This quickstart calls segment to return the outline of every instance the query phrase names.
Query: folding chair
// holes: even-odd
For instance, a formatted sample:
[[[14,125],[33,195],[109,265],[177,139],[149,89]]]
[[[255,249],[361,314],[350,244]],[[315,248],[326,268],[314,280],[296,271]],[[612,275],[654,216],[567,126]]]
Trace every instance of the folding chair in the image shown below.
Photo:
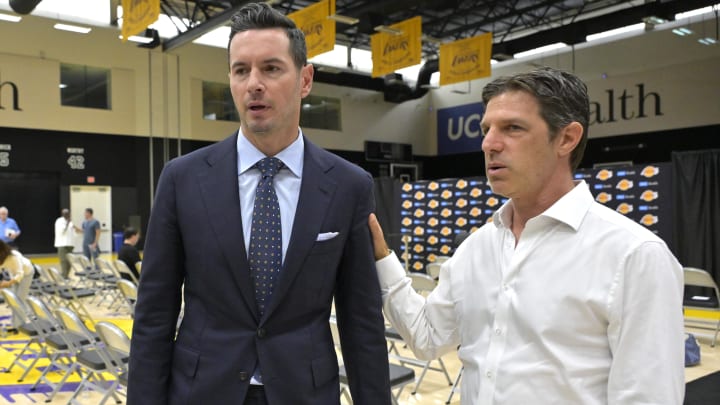
[[[390,385],[392,390],[396,390],[392,395],[392,403],[398,405],[398,400],[405,385],[415,380],[415,373],[413,369],[399,365],[393,364],[389,364]],[[341,394],[352,404],[352,399],[349,392],[349,385],[346,370],[344,366],[340,366],[339,371],[339,378],[341,389]],[[333,314],[330,318],[331,333],[336,347],[340,348],[339,334],[337,328],[337,322],[335,317]]]
[[[130,315],[134,318],[135,303],[137,300],[137,295],[138,291],[137,289],[137,285],[128,280],[124,279],[119,279],[117,283],[118,288],[128,306]]]
[[[129,358],[131,340],[125,332],[115,324],[106,321],[102,321],[95,324],[96,331],[107,348],[111,359],[115,367],[111,371],[118,381],[120,385],[127,387],[128,368],[127,363],[127,358]]]
[[[75,372],[82,376],[74,365],[75,348],[88,346],[92,343],[82,336],[67,332],[58,321],[44,302],[39,297],[28,297],[28,304],[36,318],[42,321],[42,324],[47,325],[42,332],[45,336],[44,341],[49,351],[47,352],[50,363],[43,371],[35,383],[31,386],[30,390],[34,391],[39,384],[43,383],[52,388],[45,402],[50,402],[71,375]],[[55,381],[47,376],[52,371],[62,371],[63,375],[60,381]]]
[[[79,314],[86,320],[93,324],[95,323],[90,313],[85,305],[83,304],[82,299],[89,297],[94,297],[95,293],[96,293],[94,289],[81,287],[73,287],[65,280],[57,269],[53,267],[47,269],[48,274],[56,284],[54,293],[57,298],[75,312]]]
[[[41,357],[47,354],[43,341],[45,336],[44,331],[50,327],[46,325],[39,327],[36,319],[32,318],[26,306],[15,293],[8,289],[2,289],[0,291],[5,301],[13,311],[14,316],[18,316],[22,323],[18,328],[18,332],[30,338],[26,345],[18,352],[12,362],[4,371],[8,374],[16,365],[25,371],[17,381],[22,382],[28,374],[35,366]],[[30,364],[23,364],[24,360],[30,360]]]
[[[104,396],[96,405],[103,405],[111,395],[117,403],[122,403],[117,393],[118,383],[117,378],[109,381],[102,374],[106,372],[113,374],[118,366],[114,361],[107,347],[94,341],[92,334],[77,314],[69,308],[61,307],[56,310],[55,314],[67,331],[83,336],[92,343],[87,347],[75,346],[76,356],[76,363],[84,373],[81,381],[68,402],[68,404],[78,404],[76,399],[81,392],[89,389],[100,393]],[[125,357],[121,360],[126,363],[129,359]]]
[[[127,277],[122,277],[123,278],[131,281],[138,285],[140,281],[136,277],[134,273],[133,273],[125,262],[121,260],[115,260],[114,263],[116,268],[121,276],[124,275]]]
[[[114,304],[121,303],[123,298],[118,289],[116,282],[122,278],[115,266],[108,261],[102,258],[96,258],[95,262],[102,275],[99,281],[98,287],[100,288],[96,293],[96,297],[101,298],[96,305],[100,305],[106,298],[110,298],[110,303],[108,304],[108,308],[112,308]]]
[[[396,360],[403,366],[408,364],[422,368],[422,369],[411,394],[415,394],[418,390],[428,370],[442,372],[448,382],[448,386],[453,384],[443,360],[440,357],[435,360],[426,361],[401,354],[397,346],[399,344],[405,344],[399,333],[394,328],[390,327],[385,329],[385,337],[389,344],[388,352],[390,357]],[[409,273],[408,276],[411,280],[411,285],[416,291],[426,297],[437,285],[436,281],[428,275],[423,273]],[[436,361],[438,364],[436,367],[432,363]]]
[[[686,326],[703,328],[714,327],[714,332],[712,335],[711,347],[715,346],[720,328],[720,292],[716,283],[712,276],[705,270],[689,267],[684,267],[684,274],[685,295],[683,303],[683,308]],[[686,314],[688,309],[694,311],[711,312],[718,319],[713,321]]]

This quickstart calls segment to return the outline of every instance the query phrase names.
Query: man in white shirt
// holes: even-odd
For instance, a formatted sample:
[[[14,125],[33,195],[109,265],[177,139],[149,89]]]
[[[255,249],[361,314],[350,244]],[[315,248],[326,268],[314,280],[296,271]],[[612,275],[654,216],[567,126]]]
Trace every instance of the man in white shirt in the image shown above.
[[[510,198],[492,217],[492,222],[475,231],[459,247],[453,257],[442,265],[438,286],[426,299],[414,292],[397,257],[389,251],[374,214],[370,217],[385,314],[418,358],[432,359],[456,348],[464,368],[461,392],[462,404],[682,404],[684,393],[684,369],[682,299],[683,279],[681,267],[662,240],[642,226],[594,201],[586,183],[573,181],[573,171],[579,165],[587,139],[589,103],[585,84],[572,74],[548,68],[495,79],[484,88],[482,96],[486,109],[481,125],[487,177],[494,192]]]

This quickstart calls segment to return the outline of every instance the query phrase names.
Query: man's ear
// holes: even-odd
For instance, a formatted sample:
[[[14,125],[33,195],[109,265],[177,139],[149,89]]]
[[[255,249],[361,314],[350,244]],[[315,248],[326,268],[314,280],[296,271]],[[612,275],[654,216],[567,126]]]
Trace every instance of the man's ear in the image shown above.
[[[579,143],[583,135],[583,126],[578,122],[574,121],[561,129],[556,139],[558,150],[558,154],[561,156],[569,156]]]

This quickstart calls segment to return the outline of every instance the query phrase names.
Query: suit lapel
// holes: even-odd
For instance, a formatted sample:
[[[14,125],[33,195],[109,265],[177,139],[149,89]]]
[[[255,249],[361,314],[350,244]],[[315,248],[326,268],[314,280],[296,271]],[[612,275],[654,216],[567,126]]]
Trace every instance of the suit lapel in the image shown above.
[[[264,320],[277,307],[303,266],[305,258],[314,244],[336,188],[336,182],[326,174],[332,167],[332,162],[322,157],[323,152],[305,138],[304,162],[301,188],[290,241],[281,273],[276,285],[270,305],[266,310]]]
[[[220,249],[223,253],[227,262],[227,267],[241,292],[242,297],[255,318],[258,318],[253,289],[251,285],[249,268],[242,229],[242,220],[240,208],[237,167],[236,135],[228,138],[216,145],[206,158],[208,166],[199,171],[197,179],[203,192],[202,197],[206,210],[209,224],[213,230]]]

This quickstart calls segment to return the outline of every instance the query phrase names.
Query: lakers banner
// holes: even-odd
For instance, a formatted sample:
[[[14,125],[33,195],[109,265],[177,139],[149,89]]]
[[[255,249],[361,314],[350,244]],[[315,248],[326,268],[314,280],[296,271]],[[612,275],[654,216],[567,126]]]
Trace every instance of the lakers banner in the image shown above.
[[[335,0],[324,0],[288,15],[303,32],[306,40],[308,58],[333,50],[335,42],[335,36],[336,32],[335,21],[328,18],[330,10],[334,13],[335,5]]]
[[[371,36],[371,45],[373,68],[372,73],[372,77],[380,77],[391,73],[399,69],[421,63],[421,44],[422,26],[421,17],[419,16],[391,25],[389,28],[397,30],[400,34],[388,33],[378,33]]]
[[[440,85],[444,85],[486,77],[491,75],[491,65],[492,33],[488,33],[456,41],[449,43],[440,45],[439,67],[440,75]]]
[[[137,34],[143,31],[158,19],[160,11],[160,0],[122,0],[123,18],[122,29],[121,33],[123,42],[127,41],[129,37]]]

